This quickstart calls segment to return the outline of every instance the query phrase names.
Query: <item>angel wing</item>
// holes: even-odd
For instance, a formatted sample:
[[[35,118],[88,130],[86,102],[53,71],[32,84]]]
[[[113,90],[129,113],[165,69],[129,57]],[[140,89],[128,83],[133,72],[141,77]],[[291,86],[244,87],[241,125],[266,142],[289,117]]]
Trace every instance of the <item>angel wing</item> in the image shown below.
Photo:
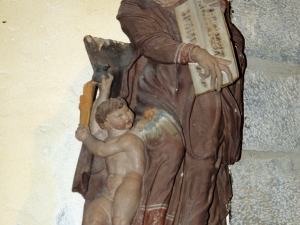
[[[175,120],[173,116],[167,112],[163,110],[154,108],[155,109],[150,109],[144,112],[144,119],[140,120],[135,126],[132,130],[136,135],[140,137],[143,141],[157,137],[162,135],[163,129],[167,130],[168,131],[173,135],[175,136],[178,132],[182,130],[182,129],[179,123]]]

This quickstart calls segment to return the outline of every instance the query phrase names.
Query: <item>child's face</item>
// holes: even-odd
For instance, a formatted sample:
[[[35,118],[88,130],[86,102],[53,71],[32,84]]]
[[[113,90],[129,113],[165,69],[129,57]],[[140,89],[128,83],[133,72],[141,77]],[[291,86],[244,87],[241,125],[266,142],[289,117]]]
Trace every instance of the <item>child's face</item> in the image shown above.
[[[105,125],[107,122],[107,128],[113,128],[119,130],[128,130],[132,127],[134,118],[134,114],[131,109],[124,105],[123,107],[107,115]]]

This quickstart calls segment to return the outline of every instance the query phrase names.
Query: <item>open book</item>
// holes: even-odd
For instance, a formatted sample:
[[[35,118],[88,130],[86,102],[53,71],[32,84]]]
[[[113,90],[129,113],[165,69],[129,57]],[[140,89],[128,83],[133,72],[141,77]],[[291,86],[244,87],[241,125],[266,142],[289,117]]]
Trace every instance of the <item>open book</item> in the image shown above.
[[[220,9],[216,7],[212,8],[201,0],[188,0],[181,5],[180,5],[175,8],[175,13],[182,40],[185,43],[190,43],[198,45],[202,48],[205,48],[210,54],[220,58],[231,60],[233,62],[228,66],[232,74],[234,80],[238,79],[239,74],[238,71],[235,56],[227,26],[224,16]],[[197,95],[203,94],[211,91],[210,82],[211,77],[210,76],[203,80],[200,75],[204,73],[204,69],[199,66],[198,63],[189,63],[189,67],[194,85],[195,93]],[[229,80],[225,72],[222,70],[223,78],[223,87],[224,87],[230,84]]]

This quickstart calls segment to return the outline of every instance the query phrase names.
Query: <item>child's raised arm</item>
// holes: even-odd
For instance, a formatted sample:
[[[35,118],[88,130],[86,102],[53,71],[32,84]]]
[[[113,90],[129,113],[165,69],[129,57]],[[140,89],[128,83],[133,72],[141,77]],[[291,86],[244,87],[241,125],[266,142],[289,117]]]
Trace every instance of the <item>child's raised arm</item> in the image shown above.
[[[102,81],[101,83],[97,83],[99,91],[99,95],[98,96],[94,102],[92,108],[90,120],[90,126],[91,134],[92,134],[96,137],[101,140],[104,140],[107,136],[107,132],[101,129],[97,123],[95,117],[97,109],[97,108],[101,103],[105,101],[109,98],[112,82],[114,78],[111,74],[108,73],[109,77],[107,78],[105,78],[104,74],[102,77]]]

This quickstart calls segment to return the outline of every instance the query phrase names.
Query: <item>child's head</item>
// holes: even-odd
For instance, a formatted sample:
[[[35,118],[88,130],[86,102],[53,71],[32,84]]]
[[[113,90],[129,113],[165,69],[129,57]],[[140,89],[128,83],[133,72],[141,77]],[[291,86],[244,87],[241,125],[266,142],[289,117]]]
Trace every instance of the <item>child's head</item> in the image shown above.
[[[127,102],[123,99],[120,97],[116,98],[113,98],[109,99],[104,102],[103,102],[97,107],[97,111],[95,117],[96,117],[96,121],[101,128],[104,129],[106,128],[104,123],[107,122],[107,117],[108,115],[113,113],[125,107],[127,108]],[[131,110],[129,109],[132,115],[132,119],[131,117],[130,120],[133,120],[133,114]]]

